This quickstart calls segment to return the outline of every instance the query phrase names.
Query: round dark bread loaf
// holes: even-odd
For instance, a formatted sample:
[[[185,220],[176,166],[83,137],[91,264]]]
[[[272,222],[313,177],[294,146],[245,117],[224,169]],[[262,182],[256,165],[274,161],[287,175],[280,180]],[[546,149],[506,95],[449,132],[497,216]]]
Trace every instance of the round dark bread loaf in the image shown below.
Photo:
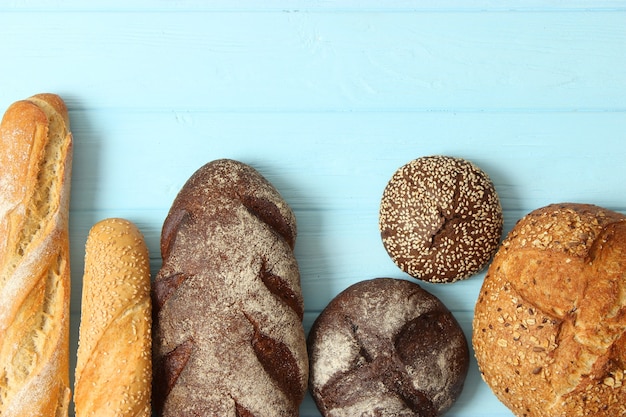
[[[469,368],[469,353],[467,341],[457,321],[441,301],[414,282],[389,278],[378,278],[355,283],[335,297],[317,318],[309,334],[310,376],[311,393],[323,416],[328,417],[372,415],[382,417],[436,417],[449,409],[461,392]]]
[[[194,173],[177,196],[164,223],[161,240],[163,263],[153,285],[154,325],[154,404],[159,416],[296,416],[305,392],[308,378],[308,362],[305,337],[302,325],[303,307],[298,266],[293,251],[296,235],[296,220],[294,214],[275,188],[252,167],[233,160],[217,160],[207,164]]]
[[[567,203],[551,205],[535,210],[520,220],[508,235],[489,268],[477,301],[473,326],[473,343],[478,364],[484,379],[499,399],[518,416],[533,417],[574,416],[612,417],[625,415],[626,411],[626,231],[626,216],[597,206]]]
[[[452,282],[466,278],[482,270],[492,258],[500,242],[503,224],[503,217],[498,195],[492,182],[485,172],[467,160],[446,156],[436,155],[416,159],[399,168],[388,182],[382,196],[379,215],[379,226],[384,247],[398,267],[415,278],[435,283]]]

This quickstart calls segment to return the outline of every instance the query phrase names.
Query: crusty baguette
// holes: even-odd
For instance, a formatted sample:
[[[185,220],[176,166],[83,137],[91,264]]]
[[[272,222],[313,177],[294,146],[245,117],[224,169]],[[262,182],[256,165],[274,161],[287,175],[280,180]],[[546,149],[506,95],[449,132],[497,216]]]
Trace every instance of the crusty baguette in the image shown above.
[[[202,166],[185,184],[175,200],[163,226],[161,241],[163,265],[155,280],[153,298],[155,312],[154,359],[155,372],[154,397],[158,416],[202,416],[225,417],[296,416],[305,392],[308,378],[308,362],[302,319],[303,307],[298,266],[293,251],[296,235],[296,220],[294,214],[275,188],[253,168],[234,160],[217,160]]]
[[[133,223],[124,219],[113,218],[100,221],[91,229],[86,243],[82,298],[74,398],[77,417],[98,416],[133,417],[149,417],[151,413],[151,318],[150,275],[148,251],[143,235]]]
[[[72,149],[72,140],[67,109],[60,97],[52,94],[40,94],[12,104],[5,113],[0,126],[0,416],[67,416],[70,396],[69,379],[69,323],[70,275],[68,224]]]

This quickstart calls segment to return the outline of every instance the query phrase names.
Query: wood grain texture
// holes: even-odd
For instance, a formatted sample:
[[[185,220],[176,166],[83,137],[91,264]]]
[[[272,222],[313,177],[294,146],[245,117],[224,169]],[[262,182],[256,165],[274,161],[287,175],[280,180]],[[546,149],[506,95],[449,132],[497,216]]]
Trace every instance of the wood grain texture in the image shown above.
[[[507,233],[521,216],[538,207],[561,201],[589,202],[625,213],[626,102],[626,0],[575,0],[557,6],[545,0],[499,2],[491,0],[404,1],[308,1],[282,0],[260,3],[254,0],[204,2],[196,0],[170,2],[146,0],[70,1],[17,0],[0,5],[0,78],[2,82],[0,109],[14,101],[45,90],[60,94],[69,106],[75,141],[70,222],[72,265],[73,340],[76,344],[85,240],[91,225],[106,217],[126,217],[144,232],[154,274],[161,265],[158,243],[163,220],[179,188],[198,167],[215,158],[233,158],[254,166],[277,187],[298,218],[296,254],[301,269],[306,329],[333,296],[354,282],[378,276],[405,277],[386,255],[377,228],[378,207],[384,186],[395,170],[411,159],[432,154],[445,154],[470,159],[488,173],[501,197]],[[492,395],[472,363],[465,390],[449,416],[512,416]],[[469,337],[473,310],[484,272],[462,282],[444,286],[424,285],[453,311]],[[309,397],[301,408],[302,416],[320,416]]]

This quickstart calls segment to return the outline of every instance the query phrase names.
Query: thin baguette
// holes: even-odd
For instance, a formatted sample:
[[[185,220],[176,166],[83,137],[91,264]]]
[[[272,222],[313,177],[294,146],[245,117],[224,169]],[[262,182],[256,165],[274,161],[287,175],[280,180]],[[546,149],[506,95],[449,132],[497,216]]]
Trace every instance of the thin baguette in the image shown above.
[[[0,126],[0,417],[19,416],[67,416],[70,397],[69,378],[69,323],[70,275],[68,224],[72,149],[72,140],[67,109],[61,98],[53,94],[39,94],[11,105],[5,113]]]
[[[93,226],[87,238],[77,359],[74,400],[77,417],[98,416],[133,417],[149,417],[151,413],[151,309],[149,260],[148,251],[142,234],[134,224],[124,219],[113,218],[104,220]]]

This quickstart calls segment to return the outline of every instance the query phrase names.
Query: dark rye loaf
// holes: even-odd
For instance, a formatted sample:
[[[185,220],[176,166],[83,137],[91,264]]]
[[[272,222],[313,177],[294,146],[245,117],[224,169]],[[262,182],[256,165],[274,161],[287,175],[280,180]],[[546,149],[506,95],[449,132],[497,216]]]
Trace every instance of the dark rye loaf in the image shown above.
[[[445,414],[461,393],[469,367],[469,348],[464,333],[453,315],[441,301],[414,282],[390,278],[376,278],[358,282],[345,289],[333,299],[316,319],[309,334],[310,374],[311,393],[323,417],[347,417],[364,416],[387,417],[435,417]]]
[[[296,222],[294,214],[275,188],[252,167],[236,161],[223,159],[208,163],[193,174],[175,200],[164,224],[161,239],[163,265],[156,277],[153,290],[154,310],[154,405],[159,416],[296,416],[305,392],[308,378],[308,363],[304,331],[302,325],[303,307],[298,266],[293,251],[296,235]]]

